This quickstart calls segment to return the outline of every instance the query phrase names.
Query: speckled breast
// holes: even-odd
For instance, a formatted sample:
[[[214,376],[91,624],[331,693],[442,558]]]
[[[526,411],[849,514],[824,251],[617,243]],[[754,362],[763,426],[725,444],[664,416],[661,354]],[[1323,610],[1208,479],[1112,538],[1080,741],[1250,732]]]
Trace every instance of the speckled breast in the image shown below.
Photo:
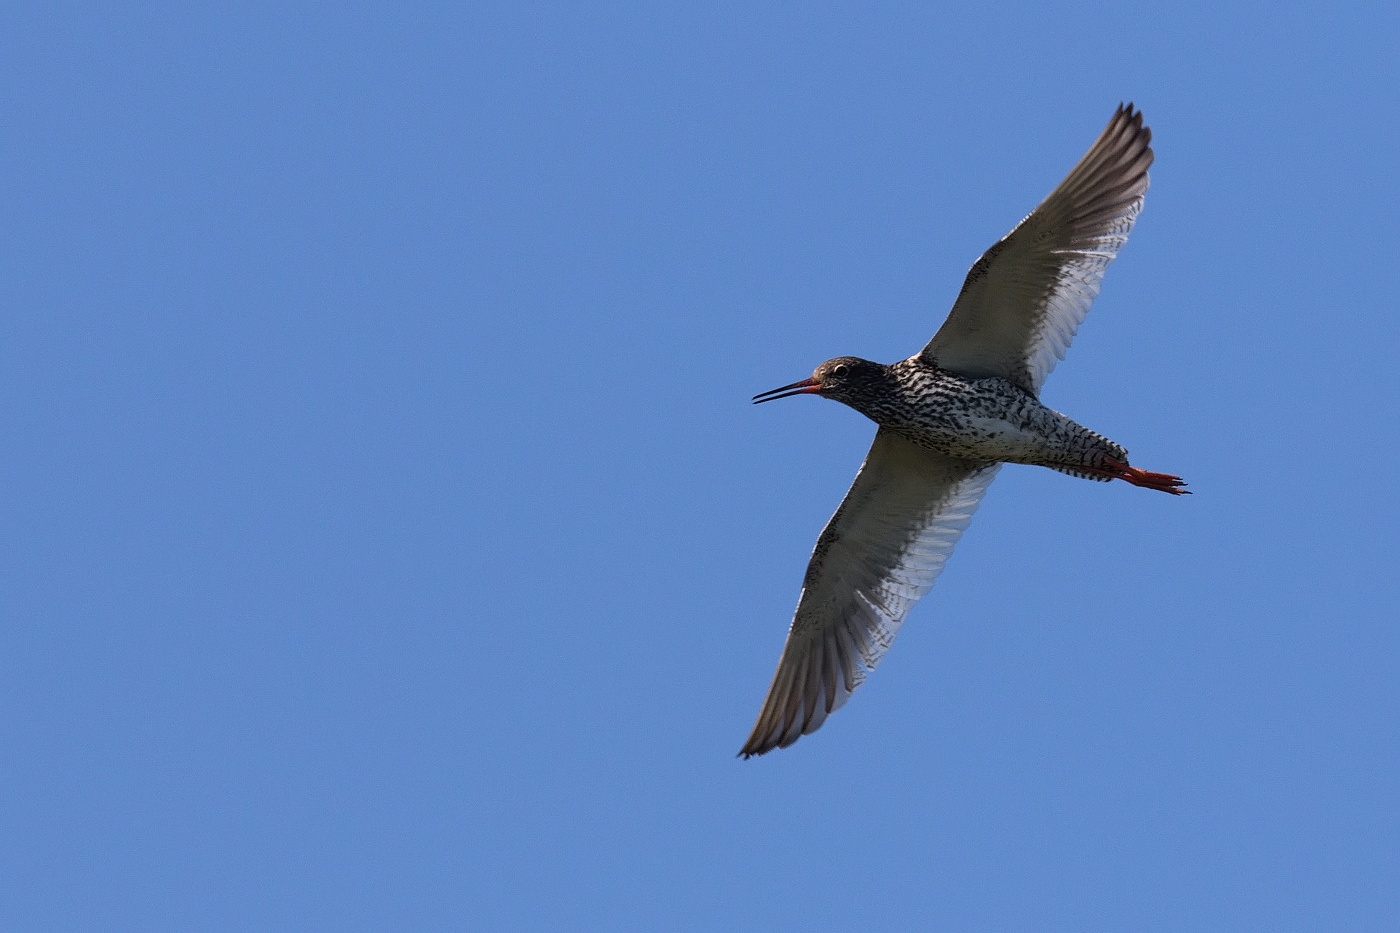
[[[926,366],[900,374],[901,391],[888,400],[875,420],[927,448],[958,458],[1032,463],[1055,466],[1096,465],[1106,457],[1125,458],[1124,448],[1045,406],[1025,390],[1001,378],[970,379]]]

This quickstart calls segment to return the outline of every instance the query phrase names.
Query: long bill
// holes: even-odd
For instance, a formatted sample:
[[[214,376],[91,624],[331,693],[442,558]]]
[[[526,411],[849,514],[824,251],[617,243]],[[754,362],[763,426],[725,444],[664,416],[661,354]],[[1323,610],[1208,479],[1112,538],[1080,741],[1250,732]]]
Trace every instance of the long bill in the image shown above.
[[[753,397],[753,403],[756,404],[801,394],[813,394],[820,391],[822,385],[814,378],[810,377],[791,384],[761,393]]]

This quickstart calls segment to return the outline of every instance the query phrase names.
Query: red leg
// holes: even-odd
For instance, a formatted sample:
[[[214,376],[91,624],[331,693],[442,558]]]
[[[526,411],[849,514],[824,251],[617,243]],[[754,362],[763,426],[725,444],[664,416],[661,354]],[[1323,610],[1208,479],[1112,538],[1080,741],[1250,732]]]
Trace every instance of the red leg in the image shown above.
[[[1188,490],[1184,489],[1185,481],[1174,475],[1143,470],[1112,459],[1105,459],[1107,469],[1093,469],[1088,472],[1123,480],[1139,487],[1154,489],[1175,495],[1190,494]]]

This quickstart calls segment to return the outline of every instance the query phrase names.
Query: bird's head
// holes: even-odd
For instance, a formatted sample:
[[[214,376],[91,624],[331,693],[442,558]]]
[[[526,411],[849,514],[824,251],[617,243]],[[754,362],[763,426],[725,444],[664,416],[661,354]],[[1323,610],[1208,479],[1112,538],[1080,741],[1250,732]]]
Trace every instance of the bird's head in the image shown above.
[[[861,409],[859,402],[878,393],[888,378],[888,366],[855,357],[838,357],[826,361],[816,368],[811,377],[755,396],[753,400],[755,404],[800,394],[818,394]]]

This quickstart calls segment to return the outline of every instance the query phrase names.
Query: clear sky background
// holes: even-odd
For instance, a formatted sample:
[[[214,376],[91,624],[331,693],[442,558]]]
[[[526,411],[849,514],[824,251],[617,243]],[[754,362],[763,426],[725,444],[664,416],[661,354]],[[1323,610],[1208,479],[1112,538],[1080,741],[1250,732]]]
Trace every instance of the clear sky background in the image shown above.
[[[0,928],[15,930],[697,929],[1393,930],[1400,914],[1400,594],[1396,579],[1400,452],[1399,16],[1395,4],[1000,4],[757,4],[423,7],[392,15],[365,6],[90,15],[76,7],[7,12],[0,23],[0,444],[3,448],[0,663]],[[1138,466],[1183,474],[1196,495],[1181,498],[1014,465],[1003,470],[958,550],[876,674],[819,733],[755,761],[735,759],[772,675],[811,546],[863,459],[873,427],[853,410],[810,398],[752,408],[748,399],[840,353],[891,361],[916,352],[941,322],[971,262],[1051,190],[1123,100],[1144,108],[1158,154],[1144,215],[1044,400],[1129,447]]]

